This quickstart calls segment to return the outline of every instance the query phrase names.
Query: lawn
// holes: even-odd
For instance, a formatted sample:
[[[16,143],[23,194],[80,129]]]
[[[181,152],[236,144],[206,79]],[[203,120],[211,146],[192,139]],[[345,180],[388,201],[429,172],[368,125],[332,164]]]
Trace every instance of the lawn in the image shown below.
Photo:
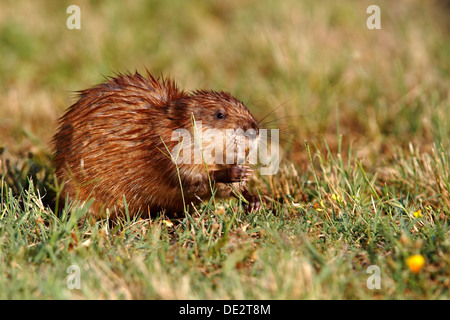
[[[69,1],[1,1],[0,13],[0,299],[449,299],[450,282],[450,58],[449,8],[447,1],[282,1],[258,0],[212,2],[192,1],[80,1],[81,29],[67,29]],[[117,72],[148,70],[155,74],[171,75],[186,90],[211,89],[228,91],[246,103],[257,119],[267,116],[265,127],[281,130],[280,169],[273,177],[257,174],[251,179],[251,187],[265,202],[260,212],[246,213],[237,200],[218,200],[200,205],[183,219],[171,220],[164,216],[148,219],[123,217],[116,221],[95,220],[86,215],[89,206],[71,208],[68,204],[55,201],[59,189],[53,175],[51,141],[59,118],[76,97],[76,91],[95,85]],[[367,6],[377,4],[381,11],[381,29],[367,29]]]

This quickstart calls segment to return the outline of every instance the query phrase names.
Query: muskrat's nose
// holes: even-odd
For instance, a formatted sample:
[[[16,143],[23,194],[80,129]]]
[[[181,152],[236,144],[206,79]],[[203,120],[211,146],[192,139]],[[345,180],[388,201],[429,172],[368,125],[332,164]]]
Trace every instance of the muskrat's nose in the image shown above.
[[[241,126],[241,129],[245,132],[250,131],[248,130],[255,131],[257,135],[259,133],[259,129],[256,122],[252,121],[253,122],[243,122]]]
[[[258,135],[259,133],[259,129],[258,125],[256,121],[252,121],[251,124],[251,128],[255,130]]]

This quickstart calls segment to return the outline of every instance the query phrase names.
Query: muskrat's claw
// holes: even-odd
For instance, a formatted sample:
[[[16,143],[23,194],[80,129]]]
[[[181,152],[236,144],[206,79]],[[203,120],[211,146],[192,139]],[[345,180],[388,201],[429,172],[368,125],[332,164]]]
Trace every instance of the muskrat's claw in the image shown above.
[[[245,166],[243,167],[247,170],[245,170],[245,175],[243,179],[241,180],[244,181],[248,181],[251,176],[252,176],[255,170],[251,169],[249,168],[251,167]]]
[[[250,213],[253,213],[254,211],[258,211],[260,210],[262,206],[259,197],[252,195],[247,195],[246,199],[248,202],[249,203],[244,205],[244,210],[245,210]]]
[[[230,167],[229,171],[230,179],[231,182],[235,182],[248,181],[250,176],[253,174],[254,170],[252,169],[248,166],[235,165],[235,166]]]

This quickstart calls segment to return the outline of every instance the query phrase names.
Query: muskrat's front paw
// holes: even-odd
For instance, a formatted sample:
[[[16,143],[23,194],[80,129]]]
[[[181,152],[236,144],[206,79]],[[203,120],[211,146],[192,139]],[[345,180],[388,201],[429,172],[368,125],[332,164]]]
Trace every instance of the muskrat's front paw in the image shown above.
[[[229,177],[231,182],[235,182],[248,181],[249,177],[253,174],[254,170],[247,166],[236,165],[229,168]]]
[[[258,196],[251,195],[247,195],[246,198],[246,199],[248,202],[249,203],[244,205],[244,210],[251,213],[255,211],[259,211],[261,208],[262,207],[260,199]]]

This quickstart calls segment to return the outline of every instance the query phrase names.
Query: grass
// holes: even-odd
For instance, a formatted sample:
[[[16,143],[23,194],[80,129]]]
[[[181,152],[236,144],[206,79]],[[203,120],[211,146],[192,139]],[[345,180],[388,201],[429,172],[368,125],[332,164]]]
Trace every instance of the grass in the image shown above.
[[[24,298],[187,299],[307,299],[426,298],[448,298],[449,254],[449,242],[448,207],[436,197],[431,183],[429,193],[420,186],[420,178],[416,179],[411,192],[404,193],[401,186],[389,186],[365,171],[356,159],[349,160],[350,165],[344,164],[339,156],[316,154],[322,164],[316,173],[318,184],[306,179],[305,173],[299,176],[294,166],[283,168],[278,181],[280,191],[286,187],[303,191],[308,202],[296,202],[297,194],[283,194],[284,201],[266,201],[266,206],[260,213],[246,214],[229,201],[212,208],[202,207],[182,220],[170,222],[162,217],[156,220],[130,219],[125,217],[112,224],[105,220],[91,221],[84,219],[86,208],[78,208],[71,211],[66,207],[59,218],[43,204],[32,182],[19,196],[13,196],[12,189],[3,188],[0,243],[2,253],[1,272],[2,298]],[[77,265],[81,269],[82,283],[80,290],[68,290],[66,284],[67,278],[66,269],[71,265]],[[381,268],[381,290],[369,290],[366,286],[368,275],[366,271],[369,265],[375,265]],[[406,265],[407,256],[419,253],[425,257],[426,264],[420,275],[412,274]],[[441,158],[428,158],[428,164],[436,170],[436,176],[443,177]],[[413,168],[405,157],[396,172],[413,172]],[[406,182],[412,179],[406,173],[400,177]],[[416,219],[413,212],[422,211],[422,217]]]
[[[0,97],[0,196],[0,298],[13,299],[448,299],[450,283],[450,197],[449,56],[448,9],[443,3],[412,1],[406,3],[378,2],[382,12],[381,31],[365,28],[367,1],[284,2],[248,1],[217,3],[174,1],[146,5],[139,0],[123,6],[111,1],[80,3],[83,29],[75,31],[65,28],[67,2],[5,2],[0,5]],[[152,220],[124,217],[115,222],[85,218],[89,206],[69,209],[69,205],[52,203],[58,190],[52,174],[50,140],[56,127],[56,120],[71,102],[72,92],[102,81],[101,74],[147,68],[156,73],[171,74],[185,89],[208,88],[229,91],[246,102],[258,119],[275,109],[266,126],[280,128],[284,134],[280,169],[276,176],[255,176],[251,183],[265,201],[261,212],[246,214],[235,200],[207,202],[183,219],[171,221],[162,216]],[[368,289],[368,266],[379,266],[381,289]],[[79,266],[81,289],[68,289],[69,266]],[[415,275],[406,260],[417,253],[426,259],[423,268]]]

